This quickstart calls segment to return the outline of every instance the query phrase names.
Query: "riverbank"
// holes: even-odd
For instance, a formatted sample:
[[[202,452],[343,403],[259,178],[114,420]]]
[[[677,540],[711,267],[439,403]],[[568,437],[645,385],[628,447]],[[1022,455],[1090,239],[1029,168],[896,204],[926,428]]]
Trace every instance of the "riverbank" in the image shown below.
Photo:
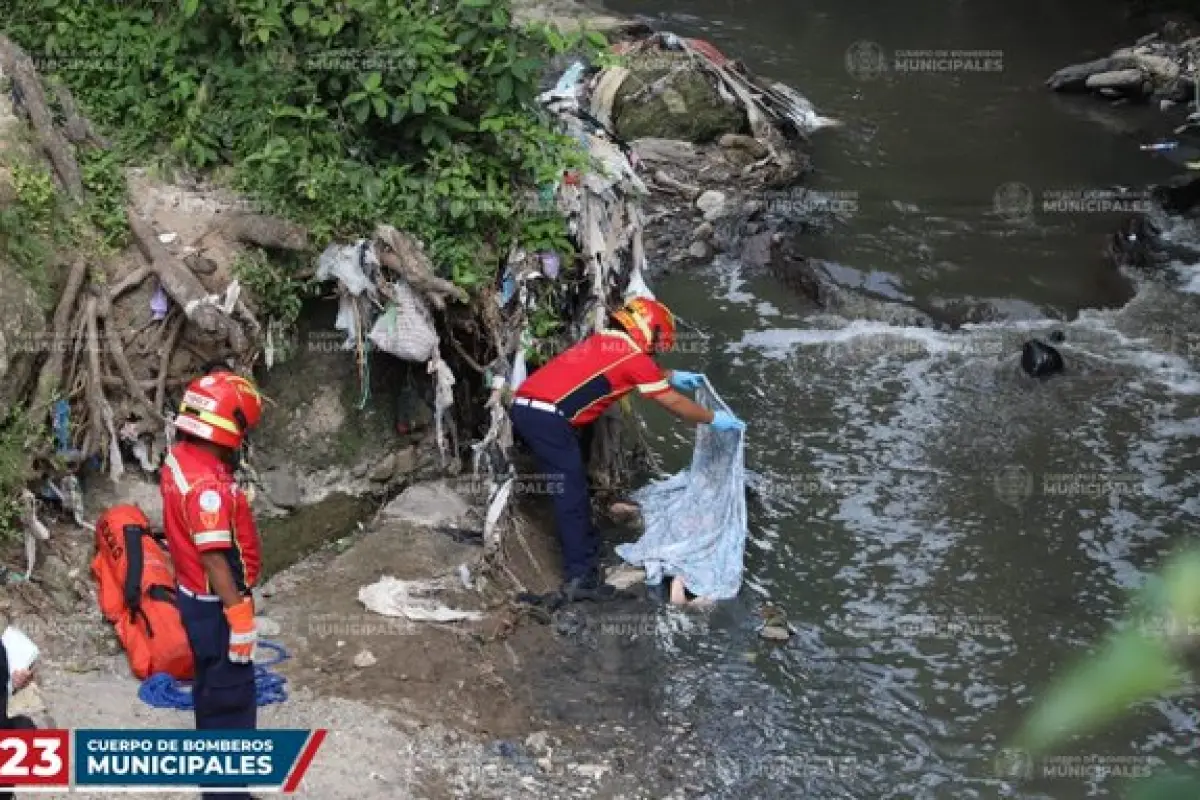
[[[292,654],[277,670],[289,679],[290,700],[261,710],[262,727],[325,727],[332,731],[301,790],[319,798],[397,797],[676,797],[705,783],[704,757],[689,741],[688,723],[664,715],[654,694],[665,665],[654,641],[664,626],[678,632],[696,631],[703,621],[637,600],[569,611],[534,625],[508,602],[510,583],[473,574],[474,590],[449,587],[441,598],[451,606],[483,613],[483,622],[404,623],[370,612],[359,601],[359,590],[385,577],[439,584],[479,561],[480,545],[456,540],[434,526],[399,521],[381,505],[402,490],[461,489],[462,504],[479,511],[479,484],[472,480],[437,482],[436,447],[426,418],[417,433],[396,439],[390,421],[368,411],[359,414],[354,360],[327,346],[275,367],[265,378],[275,420],[255,442],[266,485],[255,504],[264,514],[265,561],[279,569],[263,586],[264,631]],[[53,525],[49,541],[41,543],[33,583],[9,583],[1,610],[44,648],[37,686],[17,696],[43,724],[65,727],[190,727],[190,714],[145,707],[108,626],[93,607],[88,571],[92,534],[76,527]],[[194,187],[170,187],[132,175],[133,200],[154,227],[183,245],[200,239],[214,210],[211,195]],[[537,502],[524,503],[506,564],[521,587],[538,593],[556,588],[559,571],[553,532]],[[691,240],[667,242],[667,218],[678,214],[691,227],[732,216],[742,202],[731,198],[663,197],[648,231],[665,264]],[[113,502],[136,501],[154,518],[156,487],[131,473],[109,488],[106,475],[94,475],[86,487],[84,517],[91,520]],[[588,28],[605,30],[621,22],[572,3],[524,5],[527,18],[585,21]],[[730,188],[746,161],[705,178]],[[374,508],[356,527],[350,516]],[[327,385],[304,379],[319,374]]]

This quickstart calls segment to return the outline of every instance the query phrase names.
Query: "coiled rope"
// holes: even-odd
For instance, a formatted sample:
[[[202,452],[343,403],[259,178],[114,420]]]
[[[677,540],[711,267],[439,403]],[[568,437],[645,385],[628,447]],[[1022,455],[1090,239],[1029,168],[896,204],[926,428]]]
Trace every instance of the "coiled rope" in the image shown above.
[[[140,686],[138,696],[146,704],[156,708],[183,710],[193,710],[194,704],[190,682],[182,682],[167,673],[161,672],[149,676]],[[265,662],[254,663],[256,703],[259,707],[287,701],[286,678],[269,669],[290,657],[283,645],[267,641],[260,641],[257,645],[259,650],[266,649],[274,652],[275,659]]]

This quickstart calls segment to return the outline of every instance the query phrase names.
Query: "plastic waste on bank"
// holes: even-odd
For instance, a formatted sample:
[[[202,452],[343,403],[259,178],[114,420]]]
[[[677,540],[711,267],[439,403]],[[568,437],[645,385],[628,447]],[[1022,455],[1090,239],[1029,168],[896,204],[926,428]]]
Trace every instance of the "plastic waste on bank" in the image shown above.
[[[169,300],[162,286],[159,285],[152,296],[150,302],[153,320],[158,321],[164,319],[169,309]]]
[[[433,319],[423,300],[405,283],[399,282],[393,285],[396,299],[376,321],[368,336],[369,341],[376,347],[398,358],[409,361],[422,362],[428,361],[437,352],[438,340]]]
[[[0,638],[6,652],[10,674],[6,676],[8,697],[12,697],[12,676],[19,671],[29,670],[37,660],[40,654],[38,647],[19,629],[9,626],[4,631]]]
[[[547,251],[541,254],[542,271],[549,279],[554,280],[558,278],[560,267],[560,260],[557,252]]]
[[[1141,151],[1155,152],[1173,150],[1179,146],[1179,142],[1175,141],[1167,141],[1161,142],[1140,145]]]

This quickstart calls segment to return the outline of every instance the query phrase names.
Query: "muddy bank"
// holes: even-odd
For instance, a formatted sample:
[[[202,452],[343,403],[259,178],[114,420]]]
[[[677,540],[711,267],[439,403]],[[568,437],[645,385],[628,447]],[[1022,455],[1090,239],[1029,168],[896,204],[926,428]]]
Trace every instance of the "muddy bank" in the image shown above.
[[[285,705],[263,709],[261,725],[275,727],[329,726],[334,732],[304,788],[314,797],[501,797],[523,792],[539,797],[669,797],[702,790],[709,771],[687,723],[667,716],[658,686],[671,665],[658,646],[660,631],[693,623],[642,598],[532,620],[509,603],[512,587],[504,576],[475,571],[481,547],[435,526],[400,523],[380,509],[405,488],[421,485],[445,468],[429,435],[428,397],[395,390],[406,377],[373,368],[364,392],[357,363],[326,337],[333,308],[310,312],[299,333],[304,347],[263,375],[262,386],[274,403],[254,444],[253,462],[262,487],[253,500],[261,518],[268,582],[263,586],[265,630],[292,654],[278,669],[289,678],[292,697]],[[45,649],[37,695],[26,695],[45,724],[106,727],[190,726],[187,713],[154,711],[142,705],[109,628],[93,608],[87,571],[91,545],[89,532],[58,524],[42,552],[33,583],[7,586],[5,611]],[[690,229],[708,224],[719,247],[735,240],[742,215],[756,213],[747,198],[784,162],[786,179],[803,170],[804,160],[775,153],[769,160],[744,133],[698,145],[695,159],[654,170],[656,215],[647,232],[663,263],[707,240]],[[365,610],[358,591],[384,577],[446,584],[441,600],[486,615],[480,623],[402,623]],[[506,547],[510,577],[524,589],[547,592],[558,584],[557,546],[543,507],[524,502],[518,538]],[[94,475],[85,487],[89,518],[114,501],[134,501],[158,518],[155,484],[127,476],[116,488]],[[455,485],[476,513],[459,528],[479,527],[480,486],[466,479]],[[535,8],[557,15],[589,16],[591,28],[606,25],[579,6],[562,4]],[[158,222],[188,239],[184,219]],[[471,587],[453,585],[465,566]],[[690,226],[683,239],[673,226],[681,219]]]

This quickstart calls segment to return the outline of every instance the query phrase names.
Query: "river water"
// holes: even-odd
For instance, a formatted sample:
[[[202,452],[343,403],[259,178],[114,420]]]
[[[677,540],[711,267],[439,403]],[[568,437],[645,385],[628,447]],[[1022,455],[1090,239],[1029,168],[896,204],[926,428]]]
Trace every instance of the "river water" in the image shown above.
[[[808,0],[620,0],[612,9],[654,18],[659,27],[710,41],[751,68],[798,88],[844,127],[815,134],[811,187],[834,194],[842,213],[826,232],[810,239],[808,251],[888,296],[926,304],[990,301],[1002,320],[953,335],[871,321],[809,316],[774,280],[729,261],[659,279],[654,289],[690,322],[713,336],[707,355],[676,365],[705,371],[748,426],[747,466],[756,474],[743,598],[718,612],[702,636],[674,637],[656,702],[691,721],[708,748],[720,796],[836,798],[1119,797],[1121,780],[1163,762],[1196,762],[1199,721],[1192,697],[1160,702],[1114,732],[1079,742],[1063,761],[1026,764],[1004,745],[1045,685],[1103,635],[1156,562],[1196,528],[1198,490],[1200,267],[1174,264],[1175,287],[1139,282],[1131,301],[1115,290],[1099,251],[1120,216],[1091,209],[1043,209],[1041,201],[1119,186],[1142,187],[1178,169],[1136,147],[1171,128],[1157,110],[1113,109],[1092,99],[1064,100],[1042,88],[1044,78],[1064,64],[1096,57],[1142,34],[1122,21],[1119,4],[1046,0]],[[992,69],[870,74],[862,55],[938,49],[988,52]],[[1036,386],[1016,369],[1021,340],[1061,329],[1071,374]],[[785,647],[764,647],[755,634],[756,611],[766,602],[783,610],[798,633]],[[658,449],[672,472],[688,463],[690,433],[655,416]],[[1012,212],[1013,186],[1035,199],[1031,216]],[[1195,237],[1189,228],[1172,224],[1173,236]]]

